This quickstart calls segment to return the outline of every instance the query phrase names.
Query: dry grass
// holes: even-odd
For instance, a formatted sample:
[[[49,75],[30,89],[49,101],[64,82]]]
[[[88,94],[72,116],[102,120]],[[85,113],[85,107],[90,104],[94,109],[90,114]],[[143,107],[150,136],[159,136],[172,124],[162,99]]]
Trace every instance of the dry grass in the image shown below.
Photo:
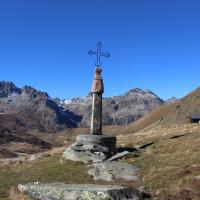
[[[70,129],[66,129],[58,133],[49,135],[46,133],[40,133],[36,131],[29,131],[30,134],[38,137],[54,145],[54,146],[58,146],[69,145],[75,142],[77,134],[78,135],[82,135],[91,133],[89,128],[68,128]],[[117,133],[125,127],[117,126],[105,126],[102,131],[104,134],[109,135],[114,135],[119,134]]]
[[[198,88],[183,98],[172,110],[165,118],[164,116],[163,124],[170,126],[174,125],[175,124],[182,124],[187,123],[191,120],[189,120],[189,115],[192,114],[199,114],[200,112],[200,88]]]
[[[10,200],[31,200],[31,198],[30,198],[26,195],[22,193],[19,192],[15,187],[11,187],[11,189],[9,191],[9,195],[7,199]]]
[[[154,199],[163,200],[176,200],[200,200],[200,125],[185,124],[183,125],[171,128],[167,128],[160,126],[153,127],[148,130],[122,136],[119,136],[119,143],[128,146],[140,147],[148,144],[145,149],[141,150],[141,156],[134,159],[133,163],[138,166],[141,170],[141,176],[144,182],[151,190],[154,195]]]
[[[159,121],[165,116],[166,116],[177,106],[178,102],[174,102],[174,103],[162,105],[158,107],[143,117],[137,120],[129,125],[125,128],[121,130],[124,133],[122,134],[127,134],[131,133],[131,134],[135,132],[139,131],[145,128],[146,127],[151,126],[155,123]]]

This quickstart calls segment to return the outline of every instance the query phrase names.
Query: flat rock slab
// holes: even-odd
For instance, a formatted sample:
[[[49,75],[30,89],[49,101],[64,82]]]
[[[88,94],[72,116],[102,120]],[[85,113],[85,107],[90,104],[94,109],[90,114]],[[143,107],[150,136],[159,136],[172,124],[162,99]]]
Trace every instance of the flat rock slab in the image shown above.
[[[132,153],[128,151],[125,151],[118,153],[113,156],[112,157],[108,159],[108,161],[112,161],[117,160],[127,155],[131,154]]]
[[[88,174],[93,176],[94,180],[100,180],[111,181],[119,179],[122,179],[132,181],[137,181],[139,180],[138,175],[138,168],[130,164],[126,163],[119,162],[113,161],[108,161],[100,163],[95,163],[91,165],[91,169],[88,170]]]
[[[98,185],[80,184],[74,185],[59,183],[53,183],[45,184],[39,183],[35,184],[33,183],[30,183],[26,184],[22,184],[18,185],[18,189],[22,192],[27,194],[31,197],[40,200],[139,200],[139,194],[135,191],[132,189],[128,187],[115,186],[103,185]]]

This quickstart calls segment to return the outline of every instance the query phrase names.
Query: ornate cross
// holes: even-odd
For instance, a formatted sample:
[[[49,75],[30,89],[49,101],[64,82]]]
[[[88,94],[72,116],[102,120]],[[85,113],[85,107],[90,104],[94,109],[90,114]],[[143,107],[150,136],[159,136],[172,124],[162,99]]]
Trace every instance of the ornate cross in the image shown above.
[[[95,64],[98,68],[99,67],[103,64],[101,62],[101,57],[110,57],[111,55],[111,54],[107,52],[105,53],[103,53],[101,52],[102,44],[100,41],[97,45],[97,51],[95,51],[91,50],[87,53],[92,56],[92,55],[96,55],[97,56],[97,60]]]

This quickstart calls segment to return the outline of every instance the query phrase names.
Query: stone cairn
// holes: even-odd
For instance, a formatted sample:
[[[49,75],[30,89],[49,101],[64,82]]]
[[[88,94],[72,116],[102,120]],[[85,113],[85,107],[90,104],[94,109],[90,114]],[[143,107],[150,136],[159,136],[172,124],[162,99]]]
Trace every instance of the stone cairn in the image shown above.
[[[63,155],[64,158],[68,160],[79,161],[86,163],[91,162],[101,162],[108,159],[113,156],[117,152],[116,147],[116,137],[107,136],[102,134],[102,95],[104,91],[103,79],[102,79],[101,75],[102,71],[101,67],[98,66],[95,70],[95,74],[93,82],[91,91],[93,100],[92,101],[92,106],[91,125],[90,134],[88,135],[78,135],[76,139],[76,142],[70,146],[66,149]]]

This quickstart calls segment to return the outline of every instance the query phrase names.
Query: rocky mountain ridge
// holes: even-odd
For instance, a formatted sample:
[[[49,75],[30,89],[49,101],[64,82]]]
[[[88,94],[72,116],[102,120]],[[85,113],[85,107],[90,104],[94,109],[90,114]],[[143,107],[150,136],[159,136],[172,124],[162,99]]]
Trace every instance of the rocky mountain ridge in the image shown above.
[[[0,84],[0,118],[2,118],[6,115],[15,118],[18,123],[15,127],[22,126],[32,129],[37,129],[48,132],[56,132],[63,129],[73,127],[89,127],[90,123],[91,105],[92,97],[90,93],[84,97],[79,97],[68,100],[61,100],[58,98],[53,99],[45,92],[41,92],[30,86],[24,86],[22,89],[17,87],[11,82],[2,81]],[[126,125],[135,120],[141,117],[158,106],[164,104],[164,101],[151,91],[149,90],[143,90],[139,88],[135,88],[130,90],[122,95],[103,98],[103,125]]]
[[[110,97],[103,98],[103,125],[126,125],[133,121],[134,121],[141,117],[158,106],[163,104],[166,102],[160,98],[150,90],[143,90],[139,88],[135,88],[130,90],[122,95]],[[91,94],[86,95],[88,96],[82,97],[74,98],[70,100],[64,100],[60,102],[60,105],[69,111],[82,116],[83,117],[78,126],[86,127],[84,126],[89,126],[90,122],[90,115],[92,98]]]
[[[77,127],[76,122],[78,120],[78,116],[75,116],[74,114],[67,111],[63,111],[61,107],[57,105],[55,101],[52,99],[50,97],[47,93],[38,91],[30,86],[26,86],[22,89],[18,88],[11,82],[7,82],[3,81],[5,82],[0,82],[0,84],[3,88],[0,93],[4,94],[0,99],[0,107],[1,113],[0,118],[8,117],[17,119],[18,123],[14,127],[16,130],[18,126],[22,126],[29,129],[39,129],[40,131],[51,132],[56,132],[63,129],[73,127]],[[9,124],[6,128],[11,128]],[[5,123],[2,125],[5,126]]]
[[[0,83],[0,98],[7,97],[11,95],[20,95],[22,93],[22,89],[15,86],[12,82],[2,81]]]

